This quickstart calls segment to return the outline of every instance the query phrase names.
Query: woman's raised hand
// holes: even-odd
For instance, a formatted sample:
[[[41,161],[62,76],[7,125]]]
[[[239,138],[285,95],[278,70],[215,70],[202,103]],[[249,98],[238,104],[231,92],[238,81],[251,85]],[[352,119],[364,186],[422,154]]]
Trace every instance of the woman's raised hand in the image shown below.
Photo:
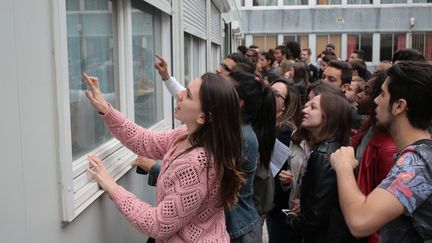
[[[168,66],[164,58],[162,58],[162,56],[156,54],[155,57],[159,59],[159,61],[154,63],[155,70],[156,69],[157,69],[163,81],[164,80],[168,80],[170,77],[170,75],[168,71]]]
[[[85,91],[85,93],[87,97],[92,105],[99,113],[104,114],[108,112],[109,108],[108,102],[105,99],[100,91],[98,78],[89,76],[83,72],[83,76],[87,84],[90,88],[90,91]]]

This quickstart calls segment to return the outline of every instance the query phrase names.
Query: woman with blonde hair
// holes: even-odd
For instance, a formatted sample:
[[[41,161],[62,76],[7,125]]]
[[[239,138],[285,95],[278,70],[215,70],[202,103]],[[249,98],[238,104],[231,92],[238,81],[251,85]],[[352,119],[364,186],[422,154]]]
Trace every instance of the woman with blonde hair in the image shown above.
[[[289,60],[284,60],[280,63],[279,68],[279,73],[281,78],[285,80],[291,80],[294,74],[293,66],[294,62],[295,61]]]

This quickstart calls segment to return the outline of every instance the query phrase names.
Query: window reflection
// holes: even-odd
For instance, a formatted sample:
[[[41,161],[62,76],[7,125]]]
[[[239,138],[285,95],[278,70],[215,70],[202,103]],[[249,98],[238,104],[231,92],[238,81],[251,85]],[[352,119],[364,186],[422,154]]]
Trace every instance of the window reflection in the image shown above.
[[[115,42],[115,15],[113,12],[113,2],[106,0],[88,1],[66,0],[67,12],[67,39],[68,55],[70,103],[71,139],[73,160],[94,149],[112,137],[99,117],[90,104],[85,96],[84,92],[87,88],[81,76],[84,71],[89,75],[98,77],[101,89],[104,95],[112,105],[117,106],[118,99],[117,86],[117,81],[115,77],[115,58],[114,54]]]
[[[385,34],[381,34],[380,37],[380,44],[381,42],[380,49],[380,60],[392,60],[392,57],[394,53],[397,49],[405,48],[406,44],[406,34],[404,33],[387,33]]]
[[[359,34],[352,34],[348,35],[347,51],[348,57],[350,56],[353,51],[357,50],[361,50],[364,52],[365,56],[364,61],[372,61],[372,44],[373,42],[371,33],[363,33]]]
[[[141,1],[134,1],[132,3],[132,40],[133,62],[134,100],[135,122],[144,127],[149,127],[162,119],[161,81],[159,75],[155,70],[153,66],[155,59],[155,54],[161,54],[160,47],[161,40],[160,29],[160,18],[158,12]]]
[[[185,33],[184,38],[184,60],[185,86],[187,86],[191,80],[204,74],[206,68],[205,63],[206,65],[205,41],[195,36]]]

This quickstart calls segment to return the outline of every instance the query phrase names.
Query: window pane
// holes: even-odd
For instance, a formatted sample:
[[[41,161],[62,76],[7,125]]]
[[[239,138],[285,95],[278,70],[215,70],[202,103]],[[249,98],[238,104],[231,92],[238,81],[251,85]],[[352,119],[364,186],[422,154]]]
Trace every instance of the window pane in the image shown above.
[[[205,41],[199,38],[189,34],[185,33],[184,38],[184,49],[185,81],[185,86],[187,86],[191,80],[204,74],[206,69],[206,60],[205,45],[206,45]]]
[[[403,3],[407,3],[407,0],[381,0],[381,3],[384,4],[388,4]]]
[[[417,50],[421,52],[425,56],[426,60],[431,61],[432,59],[432,34],[431,32],[428,32],[424,33],[413,33],[412,36],[412,48]]]
[[[285,44],[292,41],[296,41],[296,35],[286,35],[284,36],[283,37],[283,43]]]
[[[78,11],[80,9],[79,6],[79,2],[81,1],[77,0],[70,0],[66,1],[66,10],[69,11]]]
[[[335,53],[337,57],[340,57],[341,55],[341,35],[330,35],[329,38],[329,43],[333,43],[331,44],[335,45]]]
[[[373,4],[373,0],[348,0],[348,4]]]
[[[186,87],[192,78],[191,62],[190,62],[192,54],[191,56],[191,54],[192,46],[191,48],[192,42],[192,36],[186,33],[184,35],[184,70],[185,78],[184,83]]]
[[[349,58],[352,53],[354,51],[360,49],[360,43],[359,45],[360,40],[359,35],[348,35],[347,40],[348,41],[347,46],[347,53]]]
[[[212,67],[212,71],[215,72],[221,61],[221,48],[220,46],[213,43],[211,44],[212,54],[212,61],[213,65]]]
[[[361,45],[359,49],[363,51],[365,55],[365,61],[372,61],[372,51],[373,39],[373,35],[371,34],[361,34]]]
[[[108,10],[108,1],[106,0],[85,0],[85,9],[88,10]]]
[[[432,61],[432,32],[428,32],[430,33],[426,33],[425,47],[425,51],[424,54],[426,58],[428,61]]]
[[[253,0],[253,6],[276,6],[277,4],[277,0]]]
[[[118,107],[118,89],[117,80],[115,74],[116,60],[114,55],[115,49],[115,29],[116,23],[111,1],[106,0],[105,5],[110,6],[109,10],[94,12],[81,11],[79,12],[71,12],[67,11],[67,35],[69,75],[70,103],[70,109],[72,148],[73,160],[94,149],[112,137],[110,133],[105,126],[86,98],[84,92],[87,88],[85,83],[83,82],[81,74],[84,72],[89,75],[98,77],[102,93],[113,106]]]
[[[132,0],[132,35],[133,67],[134,89],[134,104],[135,122],[144,127],[149,127],[162,119],[162,114],[161,83],[160,78],[153,66],[155,55],[161,53],[159,43],[161,43],[159,15],[157,11],[150,11],[151,8],[141,1]]]
[[[265,36],[253,36],[253,45],[258,46],[258,48],[262,48],[261,49],[265,48]]]
[[[348,41],[347,50],[348,58],[354,50],[361,50],[364,52],[365,56],[364,61],[372,61],[372,34],[366,33],[364,34],[352,35],[348,35]]]
[[[302,35],[298,36],[299,38],[300,39],[296,41],[299,43],[300,43],[300,45],[301,49],[308,48],[309,48],[308,35]]]
[[[308,0],[284,0],[284,3],[282,4],[287,5],[308,5]]]
[[[380,59],[381,61],[386,60],[392,61],[393,49],[393,34],[381,34],[380,41],[381,44],[380,49]]]
[[[341,0],[317,0],[317,4],[320,5],[337,5],[341,4]]]
[[[205,73],[205,69],[206,69],[205,65],[206,61],[205,50],[205,41],[197,37],[193,36],[192,57],[193,62],[192,69],[192,75],[191,80],[201,76],[201,75]]]
[[[273,49],[277,46],[277,36],[267,36],[265,37],[266,39],[265,46],[262,48],[260,49],[263,51],[268,51],[270,48]]]
[[[192,56],[192,76],[190,81],[194,79],[202,74],[199,69],[201,62],[206,61],[204,60],[200,60],[200,48],[201,48],[199,39],[195,37],[193,37]]]
[[[328,44],[328,35],[316,35],[316,49],[317,55],[318,55],[326,49],[326,45]]]

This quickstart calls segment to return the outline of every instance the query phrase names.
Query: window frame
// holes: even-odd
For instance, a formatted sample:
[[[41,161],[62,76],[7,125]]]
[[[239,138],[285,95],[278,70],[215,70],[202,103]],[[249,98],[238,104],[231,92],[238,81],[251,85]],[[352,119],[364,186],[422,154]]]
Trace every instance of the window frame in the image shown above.
[[[88,163],[86,158],[88,154],[94,154],[101,158],[109,173],[117,180],[132,168],[130,162],[137,156],[126,148],[116,139],[112,138],[80,158],[73,160],[72,155],[70,109],[69,80],[67,38],[66,0],[52,2],[52,24],[54,60],[53,65],[56,88],[54,92],[57,109],[57,114],[58,162],[58,181],[61,198],[61,221],[65,224],[72,221],[104,192],[93,178],[85,171]],[[133,78],[132,53],[132,46],[127,44],[132,43],[131,10],[131,0],[122,0],[113,2],[116,19],[116,46],[114,52],[118,59],[117,73],[115,75],[118,80],[119,110],[126,115],[129,119],[134,120]],[[171,113],[172,101],[170,96],[164,88],[161,100],[163,104],[161,120],[149,127],[150,130],[166,130],[172,128],[172,117]],[[167,42],[163,39],[171,36],[168,24],[162,22],[168,18],[160,17],[162,49],[166,49]],[[167,56],[170,49],[161,54]]]
[[[349,47],[349,37],[351,36],[355,36],[357,40],[358,38],[358,43],[355,44],[358,45],[358,48],[354,49],[354,50],[358,49],[364,51],[365,51],[365,46],[367,45],[362,44],[366,42],[367,37],[364,36],[370,36],[371,43],[370,47],[370,51],[368,52],[366,51],[367,54],[364,60],[366,62],[372,62],[373,58],[373,44],[374,46],[373,39],[373,33],[364,32],[360,32],[358,33],[348,33],[347,36],[347,42],[346,49],[347,57],[349,58],[352,52],[349,52],[348,45]],[[370,55],[370,58],[367,58],[367,55]]]
[[[199,75],[205,73],[207,68],[206,63],[207,58],[206,47],[206,40],[186,32],[184,34],[184,54],[183,58],[189,58],[188,65],[184,64],[184,86],[186,86],[195,78]],[[187,57],[186,50],[186,46],[189,46],[188,53]],[[190,71],[187,76],[186,70]],[[193,64],[197,61],[198,65]],[[195,58],[198,57],[198,60]]]

